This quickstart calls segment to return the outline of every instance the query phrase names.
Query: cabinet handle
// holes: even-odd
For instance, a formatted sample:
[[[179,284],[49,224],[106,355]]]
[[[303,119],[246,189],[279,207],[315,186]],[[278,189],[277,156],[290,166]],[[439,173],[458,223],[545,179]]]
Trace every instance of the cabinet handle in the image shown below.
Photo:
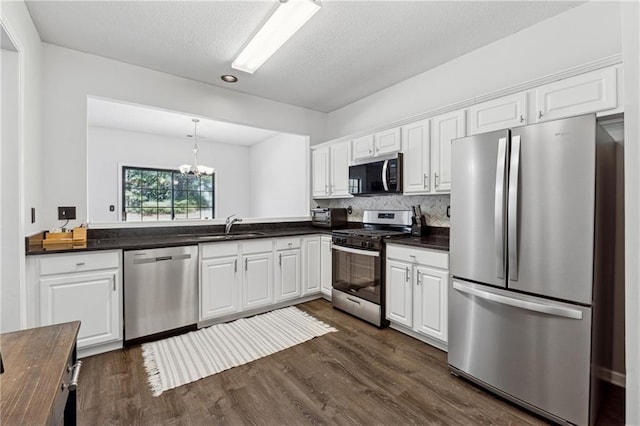
[[[244,268],[246,272],[248,269],[248,260],[249,259],[245,258],[245,263],[244,261],[245,265],[244,266],[246,267]]]
[[[369,154],[372,154],[372,150],[370,148],[368,151]]]
[[[72,366],[68,366],[66,371],[73,371],[70,383],[63,383],[62,385],[63,391],[66,387],[69,391],[73,391],[77,390],[78,381],[81,368],[82,364],[82,361],[78,361]]]
[[[439,178],[438,173],[434,173],[434,184],[435,188],[437,188],[439,184]]]
[[[279,266],[282,266],[282,253],[280,253],[279,256]]]
[[[407,283],[410,279],[410,272],[409,267],[406,267],[406,274],[405,281],[407,281]]]
[[[520,115],[520,120],[519,120],[521,123],[524,122],[524,118],[523,115]]]
[[[234,273],[237,273],[237,259],[235,259],[234,262]]]
[[[423,184],[425,189],[427,189],[429,186],[429,178],[428,174],[424,174]]]
[[[329,193],[328,184],[326,184],[325,187],[325,194],[328,194]]]
[[[112,288],[115,293],[116,291],[116,282],[115,277],[113,277],[111,278],[112,284]]]
[[[85,264],[85,262],[78,262],[77,261],[76,266],[84,266]]]
[[[419,273],[417,273],[417,285],[420,286],[421,284],[421,274]]]
[[[542,118],[543,116],[543,115],[542,111],[539,111],[538,118]]]
[[[379,152],[380,150],[380,148],[378,147],[376,147],[376,152]]]

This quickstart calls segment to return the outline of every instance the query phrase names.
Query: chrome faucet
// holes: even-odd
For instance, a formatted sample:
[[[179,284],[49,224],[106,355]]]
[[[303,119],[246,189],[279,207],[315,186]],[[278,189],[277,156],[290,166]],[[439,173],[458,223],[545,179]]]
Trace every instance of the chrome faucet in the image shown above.
[[[232,218],[236,215],[234,213],[226,218],[225,227],[225,235],[229,234],[233,225],[237,222],[242,222],[242,218]]]

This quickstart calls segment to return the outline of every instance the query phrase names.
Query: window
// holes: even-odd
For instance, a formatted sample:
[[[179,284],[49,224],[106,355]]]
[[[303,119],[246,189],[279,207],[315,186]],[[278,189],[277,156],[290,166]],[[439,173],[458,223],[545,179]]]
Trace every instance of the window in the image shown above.
[[[144,168],[123,166],[122,171],[122,189],[123,199],[122,220],[130,222],[141,221],[152,221],[190,219],[214,219],[214,176],[206,176],[184,175],[175,170]]]

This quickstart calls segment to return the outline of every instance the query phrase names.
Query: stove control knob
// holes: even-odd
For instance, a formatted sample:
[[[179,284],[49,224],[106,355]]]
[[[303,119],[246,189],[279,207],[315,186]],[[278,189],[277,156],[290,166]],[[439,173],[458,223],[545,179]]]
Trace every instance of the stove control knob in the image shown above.
[[[367,243],[364,241],[362,242],[361,243],[361,247],[365,248],[367,247]]]
[[[373,248],[374,247],[374,243],[373,242],[369,242],[368,245],[369,248]]]

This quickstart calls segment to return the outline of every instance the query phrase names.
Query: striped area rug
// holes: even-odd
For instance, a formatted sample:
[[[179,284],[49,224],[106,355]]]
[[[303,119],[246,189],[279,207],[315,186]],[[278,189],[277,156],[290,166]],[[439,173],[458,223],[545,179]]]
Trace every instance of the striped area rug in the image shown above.
[[[150,386],[154,396],[160,396],[162,392],[255,360],[314,338],[337,330],[295,307],[288,307],[252,317],[240,319],[229,323],[219,324],[193,332],[142,345],[142,352]]]

